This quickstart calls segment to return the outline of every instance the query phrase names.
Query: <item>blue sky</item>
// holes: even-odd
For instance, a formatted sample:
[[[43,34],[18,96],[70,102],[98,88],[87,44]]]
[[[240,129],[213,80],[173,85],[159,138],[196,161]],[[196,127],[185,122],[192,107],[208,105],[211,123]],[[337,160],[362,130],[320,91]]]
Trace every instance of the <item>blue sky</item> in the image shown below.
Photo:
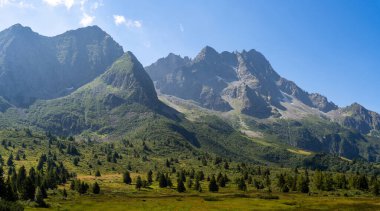
[[[125,49],[133,52],[145,66],[172,52],[185,56],[193,57],[206,45],[212,46],[218,51],[227,51],[256,49],[264,54],[278,73],[287,79],[295,81],[299,86],[308,91],[321,93],[340,106],[344,106],[357,102],[380,113],[380,0],[193,0],[189,1],[171,0],[154,1],[104,0],[0,0],[0,31],[16,23],[21,23],[44,35],[50,36],[87,25],[98,25],[114,37]]]

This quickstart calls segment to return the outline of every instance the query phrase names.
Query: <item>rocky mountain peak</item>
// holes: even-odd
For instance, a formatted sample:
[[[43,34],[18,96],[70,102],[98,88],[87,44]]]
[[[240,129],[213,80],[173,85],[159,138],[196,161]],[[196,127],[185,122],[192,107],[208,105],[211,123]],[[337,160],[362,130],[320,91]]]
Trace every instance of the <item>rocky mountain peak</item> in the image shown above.
[[[67,95],[79,87],[91,81],[102,73],[118,58],[123,54],[123,48],[117,43],[105,32],[96,26],[92,26],[68,31],[60,35],[50,37],[42,36],[32,31],[29,27],[24,27],[20,23],[0,32],[0,95],[10,103],[19,107],[27,107],[39,99],[50,99]]]
[[[216,61],[220,59],[220,55],[219,54],[216,50],[209,46],[207,46],[203,48],[198,55],[194,58],[194,62],[206,61],[210,62],[211,61]]]
[[[19,23],[13,25],[12,26],[5,30],[5,31],[20,32],[33,32],[31,28],[26,26],[24,26]]]
[[[240,106],[232,109],[237,109],[246,114],[262,118],[270,117],[273,114],[271,110],[280,110],[285,111],[286,109],[282,104],[286,94],[300,101],[308,107],[315,108],[323,112],[327,112],[338,107],[321,95],[317,94],[310,94],[300,88],[293,82],[287,80],[278,75],[264,55],[255,50],[235,52],[229,52],[225,51],[220,54],[212,47],[206,46],[200,52],[191,63],[179,63],[173,64],[172,60],[177,57],[171,55],[162,59],[151,65],[147,69],[150,75],[155,82],[156,86],[162,93],[186,99],[190,99],[195,101],[207,108],[220,111],[228,111],[232,108],[232,104]]]
[[[107,84],[111,86],[119,89],[124,92],[128,96],[123,96],[126,98],[137,101],[142,103],[147,102],[157,102],[158,100],[157,95],[155,91],[153,83],[141,64],[133,54],[133,53],[128,51],[115,62],[112,65],[100,78]]]

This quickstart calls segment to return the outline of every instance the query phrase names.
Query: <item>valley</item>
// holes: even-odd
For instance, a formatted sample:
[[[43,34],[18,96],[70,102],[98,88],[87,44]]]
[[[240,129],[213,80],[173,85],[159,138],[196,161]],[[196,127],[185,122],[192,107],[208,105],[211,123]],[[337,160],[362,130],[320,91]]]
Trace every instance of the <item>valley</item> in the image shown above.
[[[126,51],[105,32],[96,26],[82,28],[51,37],[45,37],[19,24],[0,32],[0,168],[0,210],[126,210],[295,210],[335,209],[352,210],[363,209],[373,210],[380,209],[378,198],[380,194],[380,158],[379,115],[356,103],[344,108],[340,108],[320,94],[306,92],[293,82],[281,77],[262,54],[255,50],[219,53],[210,46],[204,47],[194,59],[178,56],[172,53],[145,68],[131,51]],[[19,51],[20,45],[25,46],[24,51]]]

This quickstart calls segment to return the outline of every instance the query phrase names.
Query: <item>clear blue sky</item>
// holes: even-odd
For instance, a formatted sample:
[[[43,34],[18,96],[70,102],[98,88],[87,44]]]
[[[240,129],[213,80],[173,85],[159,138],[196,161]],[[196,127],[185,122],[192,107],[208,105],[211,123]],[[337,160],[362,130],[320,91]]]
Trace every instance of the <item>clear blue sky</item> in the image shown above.
[[[345,106],[357,101],[370,109],[380,112],[380,0],[227,0],[192,0],[185,1],[175,0],[147,1],[141,0],[131,1],[127,0],[111,1],[89,0],[85,1],[71,0],[37,0],[33,1],[9,0],[0,0],[0,31],[15,23],[21,23],[44,35],[55,35],[65,31],[87,25],[98,25],[113,36],[125,49],[134,52],[143,64],[147,65],[171,52],[182,55],[193,57],[207,44],[219,51],[227,51],[256,49],[264,54],[278,73],[287,79],[295,81],[302,88],[310,92],[318,92],[326,96],[340,106]]]

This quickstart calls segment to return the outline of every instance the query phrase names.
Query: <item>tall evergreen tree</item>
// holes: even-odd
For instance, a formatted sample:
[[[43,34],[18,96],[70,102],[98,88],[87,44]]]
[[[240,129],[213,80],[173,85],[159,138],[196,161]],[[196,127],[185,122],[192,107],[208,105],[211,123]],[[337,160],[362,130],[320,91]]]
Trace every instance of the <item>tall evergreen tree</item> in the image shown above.
[[[123,174],[123,182],[126,184],[131,184],[132,183],[132,179],[131,179],[129,171],[125,171]]]
[[[142,180],[140,176],[138,176],[136,180],[136,184],[135,187],[138,191],[139,190],[142,188],[143,184]]]
[[[5,184],[5,192],[4,190],[5,194],[3,195],[5,195],[4,199],[7,201],[17,201],[18,199],[17,193],[15,188],[13,187],[11,183],[11,180],[8,176],[7,182]]]
[[[168,186],[167,181],[167,180],[164,174],[160,174],[158,182],[159,182],[159,186],[160,188],[164,188]]]
[[[13,154],[11,153],[8,158],[7,162],[7,166],[14,166],[13,158]]]
[[[101,174],[99,170],[97,170],[95,174],[95,177],[101,177]]]
[[[35,201],[36,201],[38,207],[46,207],[47,205],[45,201],[44,200],[43,194],[40,188],[38,187],[36,191],[35,197]]]
[[[180,180],[179,178],[177,185],[177,191],[180,193],[187,191],[186,190],[184,183],[181,178]]]
[[[237,184],[238,190],[245,191],[247,191],[247,186],[244,179],[242,178],[238,179],[237,180]]]
[[[6,185],[4,177],[4,171],[2,166],[0,166],[0,198],[4,199],[6,196]]]
[[[100,192],[100,187],[98,183],[96,182],[93,184],[92,191],[94,194],[99,194]]]
[[[25,182],[25,186],[23,188],[21,192],[22,196],[23,199],[26,200],[34,200],[36,191],[36,188],[34,182],[28,177]]]
[[[214,175],[212,175],[211,179],[210,177],[209,190],[211,192],[217,192],[219,191],[219,187],[217,183]]]
[[[297,190],[302,193],[309,193],[309,184],[308,179],[304,176],[300,176],[298,177],[297,186]]]
[[[149,170],[148,174],[147,172],[147,182],[150,184],[154,183],[153,182],[153,174],[152,170]]]

